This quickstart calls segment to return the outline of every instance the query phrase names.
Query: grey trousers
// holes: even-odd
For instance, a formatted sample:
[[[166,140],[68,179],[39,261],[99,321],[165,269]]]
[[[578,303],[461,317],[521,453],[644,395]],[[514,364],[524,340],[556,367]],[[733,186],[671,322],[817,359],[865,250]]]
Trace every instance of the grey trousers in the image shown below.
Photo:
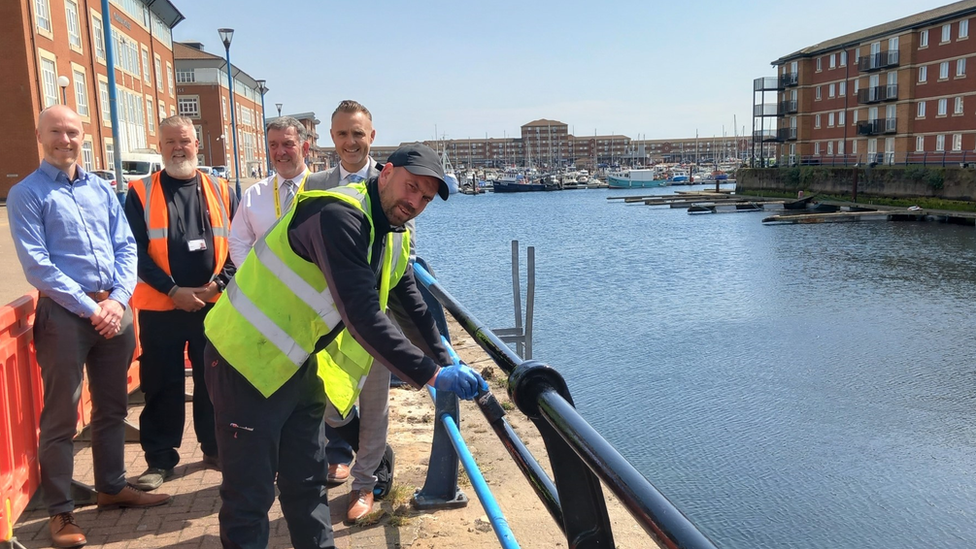
[[[359,431],[359,449],[350,472],[352,479],[351,489],[372,491],[377,481],[374,473],[379,466],[386,448],[389,419],[388,414],[390,381],[391,375],[389,370],[375,361],[368,374],[358,400],[360,426]],[[351,418],[343,418],[330,400],[326,402],[325,423],[334,427],[345,425]]]
[[[132,360],[135,346],[135,337],[131,310],[127,309],[122,320],[122,329],[114,338],[106,339],[97,333],[89,319],[79,317],[48,298],[39,298],[33,328],[33,337],[44,390],[44,401],[40,423],[39,458],[42,488],[50,516],[74,510],[74,503],[69,494],[73,470],[73,439],[76,433],[78,406],[82,390],[83,366],[87,365],[89,388],[93,404],[91,423],[92,450],[94,465],[95,487],[98,492],[116,494],[125,487],[124,442],[124,422],[127,412],[127,370]]]

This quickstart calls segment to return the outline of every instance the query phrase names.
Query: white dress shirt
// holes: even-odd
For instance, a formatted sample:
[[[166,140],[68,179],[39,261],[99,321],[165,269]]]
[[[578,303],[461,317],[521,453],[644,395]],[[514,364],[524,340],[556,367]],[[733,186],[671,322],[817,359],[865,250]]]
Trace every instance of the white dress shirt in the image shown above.
[[[367,180],[370,167],[375,165],[377,163],[369,156],[365,165],[358,171],[354,174],[361,176],[363,181]],[[348,176],[354,173],[346,170],[340,161],[338,168],[340,176],[340,183],[344,185],[350,183]]]
[[[277,219],[274,196],[273,195],[275,176],[270,176],[253,185],[244,191],[236,213],[232,221],[230,235],[228,240],[230,256],[235,265],[240,266],[257,239],[263,236],[267,232]],[[285,179],[278,176],[278,192],[283,215],[288,195],[288,191],[284,183]],[[292,179],[297,194],[297,187],[309,171],[308,167],[301,173]]]

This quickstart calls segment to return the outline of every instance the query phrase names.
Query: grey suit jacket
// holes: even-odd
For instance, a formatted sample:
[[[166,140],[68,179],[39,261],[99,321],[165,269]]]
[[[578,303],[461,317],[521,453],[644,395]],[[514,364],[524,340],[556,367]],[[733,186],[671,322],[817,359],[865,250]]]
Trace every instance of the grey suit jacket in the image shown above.
[[[309,175],[305,185],[305,190],[328,190],[341,185],[341,178],[339,166],[336,166],[325,171],[313,173]],[[411,259],[416,258],[415,237],[415,220],[411,219],[404,226],[410,231]],[[371,158],[369,159],[370,167],[367,174],[367,178],[378,177],[382,167]]]

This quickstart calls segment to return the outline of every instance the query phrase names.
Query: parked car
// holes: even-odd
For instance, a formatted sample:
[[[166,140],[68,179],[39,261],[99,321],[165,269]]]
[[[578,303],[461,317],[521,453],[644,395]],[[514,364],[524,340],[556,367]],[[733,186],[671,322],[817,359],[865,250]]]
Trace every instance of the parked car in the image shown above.
[[[113,171],[105,170],[94,170],[90,172],[90,173],[104,180],[110,184],[114,189],[117,184],[117,179]]]
[[[213,176],[224,178],[227,179],[227,171],[225,166],[215,166],[210,169]]]
[[[213,168],[209,166],[198,166],[197,169],[201,172],[208,175],[214,175]]]

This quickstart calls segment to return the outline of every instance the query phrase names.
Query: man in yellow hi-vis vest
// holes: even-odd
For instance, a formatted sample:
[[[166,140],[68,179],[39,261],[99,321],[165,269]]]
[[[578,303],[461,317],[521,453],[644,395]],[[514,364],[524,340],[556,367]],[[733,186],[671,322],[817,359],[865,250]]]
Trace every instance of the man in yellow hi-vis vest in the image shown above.
[[[370,367],[386,367],[418,389],[427,384],[469,400],[488,384],[468,366],[453,365],[423,300],[409,262],[409,235],[403,224],[420,214],[436,194],[446,200],[449,192],[437,154],[424,144],[403,145],[389,157],[377,178],[329,190],[300,192],[293,206],[251,250],[206,321],[206,380],[215,408],[218,447],[222,462],[220,537],[225,548],[266,548],[269,535],[267,513],[273,502],[276,475],[282,510],[296,549],[334,547],[326,489],[323,417],[328,404],[344,415],[351,409]],[[399,332],[384,313],[390,307],[406,336]]]

